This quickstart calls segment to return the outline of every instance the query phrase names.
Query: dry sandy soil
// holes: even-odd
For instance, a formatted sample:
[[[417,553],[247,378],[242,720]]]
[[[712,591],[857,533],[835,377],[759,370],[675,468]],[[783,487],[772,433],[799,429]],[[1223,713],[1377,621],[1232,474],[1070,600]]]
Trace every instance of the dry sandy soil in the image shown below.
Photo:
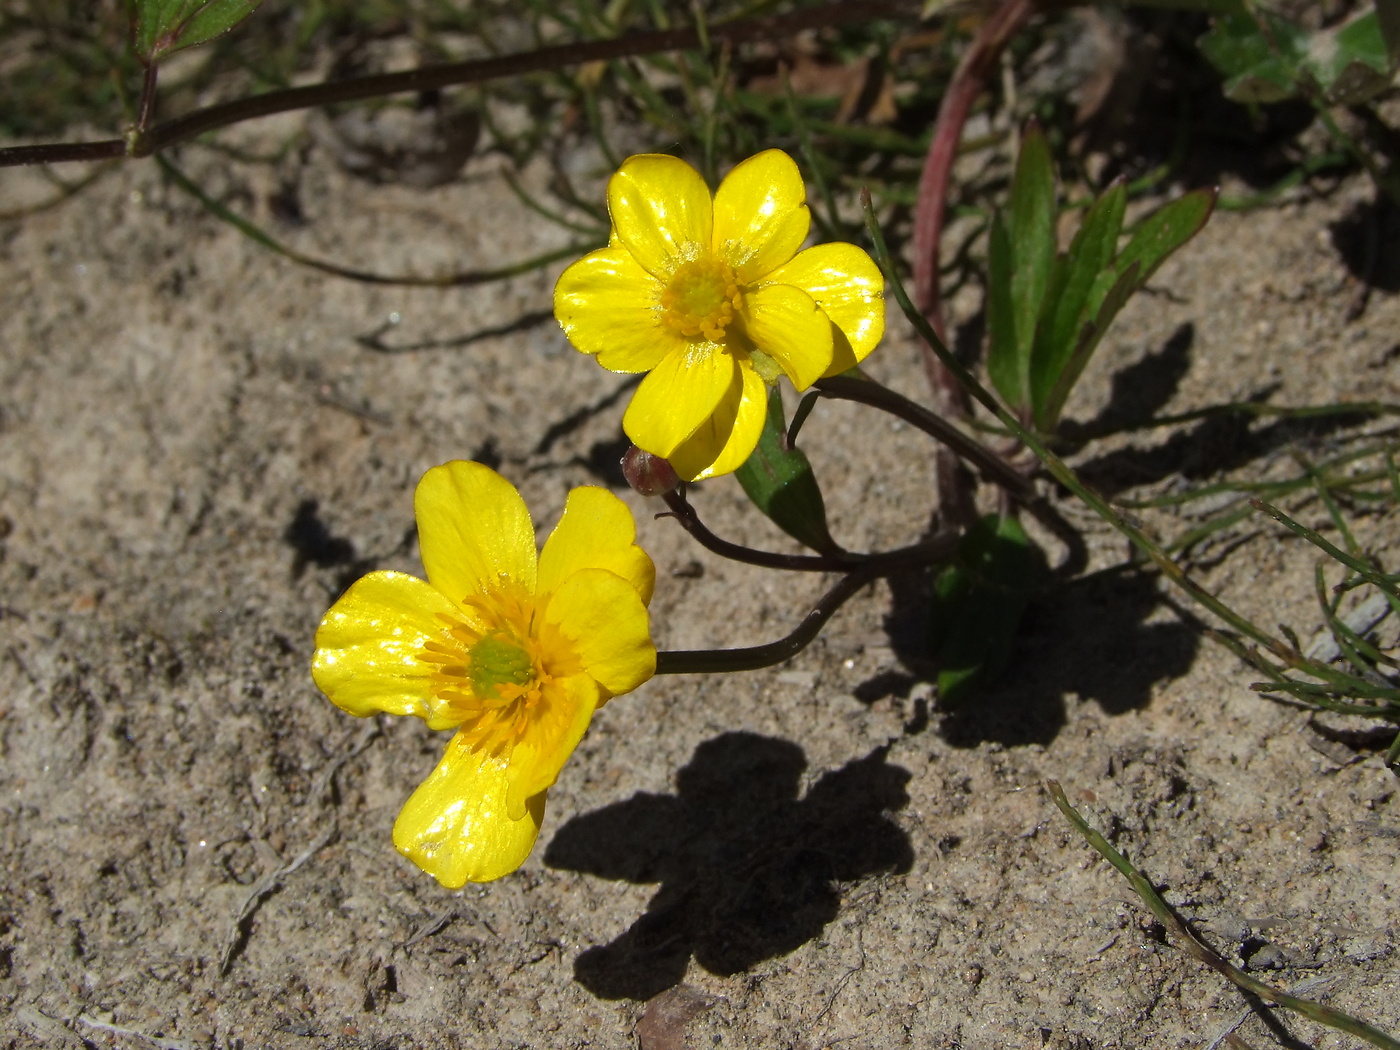
[[[1033,606],[1006,679],[972,711],[944,713],[912,648],[915,603],[879,585],[844,608],[818,643],[783,667],[726,677],[661,678],[605,708],[559,780],[538,848],[522,870],[494,884],[448,893],[393,852],[388,835],[400,803],[434,765],[446,739],[411,721],[356,722],[323,700],[307,675],[315,624],[342,587],[372,566],[418,571],[410,494],[424,468],[460,456],[497,464],[549,527],[573,484],[617,484],[623,381],[571,350],[545,312],[557,268],[481,289],[400,290],[331,279],[279,259],[212,218],[144,161],[120,167],[65,205],[0,225],[0,1042],[13,1047],[895,1047],[1205,1047],[1251,1008],[1234,987],[1164,942],[1125,884],[1066,827],[1041,786],[1053,776],[1227,956],[1392,1031],[1400,1030],[1400,802],[1372,738],[1354,751],[1318,744],[1305,713],[1250,693],[1251,673],[1163,603],[1153,578],[1108,572],[1064,588]],[[1370,186],[1357,180],[1271,210],[1220,215],[1124,314],[1068,414],[1080,422],[1123,411],[1179,410],[1270,391],[1278,404],[1400,397],[1400,298],[1380,286],[1353,320],[1359,287],[1332,227],[1365,218]],[[496,265],[564,242],[505,192],[490,155],[473,160],[460,181],[429,191],[355,181],[316,151],[293,173],[305,224],[285,226],[268,209],[278,175],[192,146],[180,160],[210,188],[305,250],[384,273]],[[663,648],[736,645],[783,634],[821,585],[718,561],[621,488],[660,571],[654,629]],[[930,500],[929,444],[906,427],[850,406],[821,406],[807,429],[840,537],[856,548],[898,545],[919,536]],[[1350,438],[1266,423],[1149,432],[1081,453],[1087,475],[1106,490],[1259,465],[1285,440],[1316,449]],[[1206,583],[1259,620],[1315,631],[1310,549],[1262,534],[1201,570]],[[761,545],[784,545],[729,479],[702,485],[693,500],[716,530]],[[1238,1031],[1253,1046],[1356,1045],[1310,1023],[1260,1010]],[[925,393],[912,338],[896,316],[872,371],[914,397]],[[1095,567],[1122,563],[1124,543],[1080,512]],[[43,196],[33,173],[3,173],[6,207]],[[1394,515],[1363,518],[1362,539],[1383,550],[1398,537]]]

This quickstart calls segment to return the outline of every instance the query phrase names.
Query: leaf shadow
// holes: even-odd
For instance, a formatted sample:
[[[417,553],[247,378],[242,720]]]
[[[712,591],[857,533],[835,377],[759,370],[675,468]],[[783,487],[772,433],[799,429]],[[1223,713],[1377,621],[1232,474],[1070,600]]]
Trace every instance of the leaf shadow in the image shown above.
[[[1031,604],[1015,643],[1007,673],[976,699],[943,716],[939,732],[955,747],[974,747],[985,741],[996,741],[1008,746],[1051,742],[1066,722],[1066,698],[1071,694],[1096,703],[1107,715],[1119,715],[1148,706],[1158,685],[1182,676],[1189,670],[1202,643],[1199,628],[1175,618],[1153,621],[1153,614],[1164,605],[1155,579],[1135,571],[1098,573],[1055,591],[1053,601]]]
[[[1116,715],[1147,706],[1158,685],[1186,674],[1202,640],[1198,627],[1177,619],[1152,620],[1154,613],[1165,604],[1153,578],[1131,570],[1096,573],[1062,586],[1029,606],[1015,640],[1007,668],[1000,678],[954,709],[929,709],[929,700],[917,696],[907,714],[905,733],[919,733],[932,723],[953,746],[974,747],[983,741],[1007,745],[1050,744],[1066,723],[1068,695],[1096,702],[1106,714]],[[868,703],[887,697],[910,698],[918,681],[932,681],[938,673],[923,643],[929,592],[926,581],[911,576],[892,581],[892,601],[885,625],[896,655],[908,672],[886,670],[856,687],[856,698]]]
[[[644,914],[608,944],[586,949],[575,961],[575,979],[599,998],[646,1000],[681,982],[691,959],[712,973],[726,976],[744,971],[764,960],[789,953],[818,935],[840,912],[840,884],[880,874],[908,872],[914,859],[910,839],[887,814],[907,805],[908,771],[887,763],[885,747],[820,776],[801,797],[799,789],[807,761],[801,748],[788,741],[747,732],[729,732],[700,744],[678,775],[675,795],[644,793],[571,819],[556,832],[543,857],[550,867],[640,884],[660,883]]]

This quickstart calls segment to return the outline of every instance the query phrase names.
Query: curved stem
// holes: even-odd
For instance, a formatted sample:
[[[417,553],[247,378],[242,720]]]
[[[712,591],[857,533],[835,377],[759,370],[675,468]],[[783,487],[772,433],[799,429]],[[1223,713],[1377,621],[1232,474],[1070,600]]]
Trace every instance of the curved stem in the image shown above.
[[[1008,490],[1024,502],[1037,498],[1033,488],[1025,476],[1007,461],[969,436],[937,414],[872,380],[841,376],[818,379],[814,386],[827,397],[848,400],[881,409],[907,422],[941,442],[961,457],[974,465],[991,481]]]
[[[747,547],[717,536],[704,524],[681,490],[677,489],[663,495],[673,517],[706,549],[730,560],[767,568],[798,571],[874,573],[877,577],[902,569],[928,565],[948,557],[956,546],[959,536],[953,532],[940,533],[923,542],[890,551],[868,554],[845,552],[840,556],[784,554]]]
[[[1000,404],[965,366],[957,360],[910,299],[899,276],[875,215],[868,191],[862,189],[861,202],[877,256],[900,306],[906,317],[955,378],[1011,432],[1039,458],[1052,477],[1075,495],[1124,536],[1159,568],[1165,576],[1197,603],[1243,634],[1274,652],[1279,651],[1280,643],[1260,627],[1201,587],[1139,527],[1130,522],[1093,489],[1081,481],[1077,474],[1038,437]]]
[[[955,71],[941,102],[919,186],[913,234],[914,270],[914,297],[916,305],[943,341],[947,341],[939,284],[939,251],[951,174],[962,133],[971,108],[1008,43],[1035,11],[1033,0],[1004,0],[993,15],[981,25]],[[926,357],[936,393],[944,386],[940,379],[953,380],[934,357]],[[953,382],[954,396],[966,403],[964,390]]]
[[[823,555],[795,555],[760,550],[744,546],[717,536],[701,521],[696,511],[689,503],[681,487],[663,494],[663,498],[670,509],[670,513],[704,548],[730,560],[767,568],[818,572],[847,571],[853,568],[854,554],[841,558]]]
[[[270,92],[200,109],[157,124],[136,138],[83,143],[53,143],[0,149],[0,167],[148,155],[213,130],[240,122],[294,110],[487,81],[532,72],[554,70],[566,66],[651,53],[695,48],[701,43],[699,31],[693,26],[634,34],[602,40],[551,46],[524,53],[463,62],[440,64],[402,72],[354,78]],[[708,40],[734,43],[791,36],[803,30],[878,17],[895,17],[912,13],[909,5],[890,0],[848,0],[783,15],[741,20],[708,27]]]
[[[863,586],[885,573],[863,569],[848,574],[823,596],[795,630],[782,639],[763,645],[737,649],[682,651],[662,651],[657,654],[656,674],[716,673],[759,669],[783,662],[798,653],[811,642],[834,613]]]

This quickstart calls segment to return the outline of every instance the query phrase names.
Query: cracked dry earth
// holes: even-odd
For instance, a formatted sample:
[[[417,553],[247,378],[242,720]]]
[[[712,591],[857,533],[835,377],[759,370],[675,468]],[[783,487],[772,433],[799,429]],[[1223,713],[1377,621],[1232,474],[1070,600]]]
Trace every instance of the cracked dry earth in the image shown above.
[[[1259,698],[1245,669],[1164,603],[1158,581],[1119,571],[1086,578],[1033,605],[1006,678],[975,710],[943,713],[911,648],[918,595],[878,586],[849,603],[815,645],[783,667],[724,678],[660,678],[603,710],[555,788],[540,845],[523,869],[497,883],[448,893],[396,855],[388,837],[399,804],[435,763],[445,739],[410,721],[354,722],[317,695],[307,672],[315,623],[347,582],[372,566],[418,572],[410,492],[425,467],[464,455],[497,464],[549,527],[573,484],[608,484],[630,502],[660,573],[654,625],[664,648],[738,645],[783,634],[822,584],[741,567],[703,553],[616,476],[624,382],[573,352],[545,313],[556,268],[480,289],[410,290],[353,284],[287,264],[220,224],[143,163],[130,163],[58,207],[0,224],[0,1039],[8,1047],[647,1047],[1206,1047],[1233,1023],[1250,1046],[1352,1046],[1355,1042],[1278,1012],[1260,1018],[1233,987],[1166,943],[1122,881],[1061,820],[1041,787],[1052,776],[1226,956],[1391,1031],[1400,1030],[1400,804],[1373,737],[1320,738],[1304,712]],[[1366,213],[1366,182],[1270,210],[1218,216],[1123,315],[1068,414],[1080,423],[1133,411],[1176,411],[1267,392],[1278,403],[1400,398],[1400,299],[1380,281],[1363,307],[1333,230]],[[494,265],[564,243],[509,196],[488,155],[473,160],[460,181],[431,191],[358,183],[315,155],[297,174],[304,226],[275,226],[273,174],[191,146],[180,161],[208,187],[306,251],[388,273]],[[899,424],[848,405],[821,405],[806,431],[841,539],[858,549],[912,542],[926,519],[931,478],[926,440]],[[1081,452],[1085,475],[1107,492],[1260,467],[1289,442],[1330,448],[1355,434],[1263,423],[1140,432]],[[1316,630],[1311,551],[1265,530],[1204,565],[1203,582],[1259,621]],[[693,500],[714,529],[759,545],[784,546],[729,479],[701,485]],[[924,395],[917,352],[900,318],[871,370],[913,397]],[[1080,513],[1095,568],[1123,562],[1123,542]],[[1394,514],[1359,518],[1360,539],[1383,552],[1398,538]],[[5,199],[21,205],[47,192],[30,172],[3,173]],[[953,303],[965,322],[979,305],[970,292]]]

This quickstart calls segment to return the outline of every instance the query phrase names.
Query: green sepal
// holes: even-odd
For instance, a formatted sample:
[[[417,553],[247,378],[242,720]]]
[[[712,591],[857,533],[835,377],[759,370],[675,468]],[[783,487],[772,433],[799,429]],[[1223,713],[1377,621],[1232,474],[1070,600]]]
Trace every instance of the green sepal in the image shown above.
[[[780,390],[775,385],[770,392],[765,424],[755,451],[734,474],[754,505],[785,532],[805,545],[822,553],[832,553],[839,549],[828,529],[823,498],[809,460],[800,449],[788,446],[784,408]]]
[[[992,683],[1004,671],[1015,635],[1030,598],[1046,577],[1047,565],[1042,551],[1030,540],[1017,518],[990,515],[979,520],[961,539],[953,563],[944,568],[935,579],[928,626],[928,650],[939,667],[937,683],[940,706],[950,710],[964,703],[980,689]]]
[[[203,43],[232,28],[255,11],[263,0],[127,0],[133,47],[143,63],[149,66],[176,51]]]

